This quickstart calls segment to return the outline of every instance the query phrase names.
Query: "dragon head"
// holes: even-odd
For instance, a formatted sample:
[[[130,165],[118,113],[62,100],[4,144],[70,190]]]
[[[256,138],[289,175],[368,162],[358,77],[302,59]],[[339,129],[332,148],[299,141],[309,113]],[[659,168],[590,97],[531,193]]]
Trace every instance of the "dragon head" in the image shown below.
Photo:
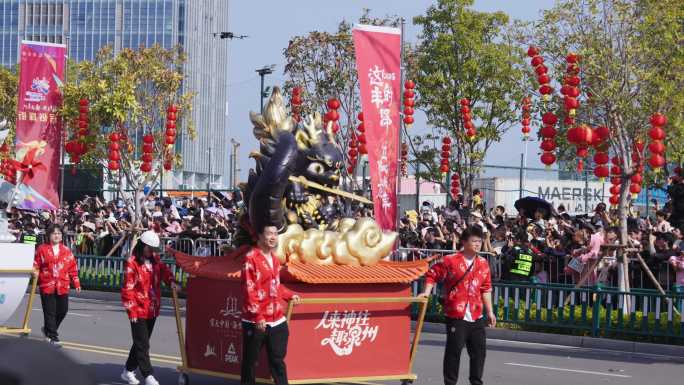
[[[299,128],[295,135],[297,143],[302,155],[299,159],[296,169],[297,174],[305,176],[310,181],[331,187],[337,187],[339,184],[341,171],[343,164],[343,156],[339,146],[335,140],[335,136],[331,128],[332,124],[331,122],[324,128],[322,123],[320,114],[317,112],[312,115],[308,116],[303,124],[303,128]]]

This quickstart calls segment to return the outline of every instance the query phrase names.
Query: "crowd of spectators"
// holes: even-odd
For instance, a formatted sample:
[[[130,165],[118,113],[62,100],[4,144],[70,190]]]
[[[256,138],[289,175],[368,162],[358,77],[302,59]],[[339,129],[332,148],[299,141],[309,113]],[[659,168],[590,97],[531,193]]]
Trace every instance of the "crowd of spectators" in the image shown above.
[[[41,243],[46,229],[53,222],[64,226],[66,236],[65,240],[78,254],[108,255],[121,234],[131,229],[131,215],[123,200],[104,201],[99,197],[86,197],[73,203],[65,203],[63,209],[53,212],[47,211],[37,212],[13,209],[9,216],[9,230],[20,242]],[[160,197],[153,192],[147,196],[142,208],[142,230],[155,230],[162,238],[203,239],[220,239],[229,241],[237,224],[237,214],[239,198],[232,193],[211,192],[211,199],[192,197]]]
[[[429,202],[423,202],[419,210],[408,211],[401,219],[399,231],[405,258],[420,258],[430,255],[448,253],[459,248],[460,234],[469,225],[476,225],[482,228],[485,237],[483,241],[483,254],[487,256],[496,279],[511,281],[533,281],[543,283],[582,283],[587,285],[600,284],[618,286],[618,248],[621,230],[618,210],[609,209],[604,203],[599,203],[591,214],[570,215],[562,205],[546,212],[543,208],[530,213],[510,212],[504,206],[496,206],[487,210],[481,200],[481,193],[475,190],[470,208],[463,205],[463,198],[451,201],[447,207],[435,207]],[[674,197],[679,189],[684,190],[684,185],[676,178],[668,191],[672,199],[663,208],[655,208],[650,216],[642,215],[631,207],[627,223],[629,245],[619,250],[628,255],[629,277],[631,287],[655,288],[655,284],[648,276],[637,257],[641,256],[660,285],[665,289],[684,285],[684,224],[677,212],[677,205],[684,203]]]

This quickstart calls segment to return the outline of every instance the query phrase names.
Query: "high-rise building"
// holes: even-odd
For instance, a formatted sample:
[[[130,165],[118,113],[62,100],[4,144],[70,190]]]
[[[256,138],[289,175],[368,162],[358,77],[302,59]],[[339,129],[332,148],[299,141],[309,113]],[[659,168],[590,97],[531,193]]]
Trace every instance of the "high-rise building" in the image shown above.
[[[228,144],[226,136],[227,82],[228,45],[216,37],[215,33],[228,30],[228,2],[224,0],[0,0],[0,65],[13,67],[18,61],[19,43],[23,40],[29,40],[67,44],[70,58],[77,61],[93,59],[98,51],[105,45],[112,45],[115,52],[125,48],[135,48],[157,44],[169,49],[177,44],[183,47],[188,59],[184,67],[186,78],[184,85],[186,90],[196,92],[192,118],[197,134],[195,141],[187,137],[180,138],[178,145],[183,157],[183,167],[163,183],[168,187],[206,188],[208,183],[217,186],[224,185],[227,180]]]

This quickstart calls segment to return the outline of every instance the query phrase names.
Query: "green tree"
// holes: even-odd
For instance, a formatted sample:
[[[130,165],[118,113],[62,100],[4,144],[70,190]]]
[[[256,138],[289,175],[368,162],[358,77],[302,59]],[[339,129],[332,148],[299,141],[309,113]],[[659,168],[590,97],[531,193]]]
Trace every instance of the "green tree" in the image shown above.
[[[636,173],[637,165],[632,159],[635,141],[639,139],[648,142],[649,117],[655,112],[663,113],[670,120],[666,128],[667,158],[671,161],[681,161],[683,151],[684,95],[680,92],[684,85],[684,7],[680,0],[564,0],[542,15],[541,20],[527,25],[521,41],[538,47],[548,66],[560,78],[565,70],[565,56],[572,51],[580,56],[581,106],[578,112],[577,123],[593,126],[607,126],[610,130],[609,151],[623,160],[621,192],[619,208],[623,243],[627,240],[627,218],[630,201],[629,186],[631,176]],[[559,141],[561,156],[569,154],[567,141]],[[555,96],[549,108],[559,110],[560,98]],[[569,127],[561,127],[561,137]]]
[[[82,162],[107,169],[107,181],[118,186],[120,195],[126,203],[134,230],[141,228],[142,206],[145,196],[143,190],[147,185],[153,192],[159,181],[164,162],[171,158],[176,165],[181,164],[180,154],[174,152],[173,146],[165,143],[165,129],[167,106],[177,105],[177,137],[187,136],[194,138],[192,123],[189,119],[194,94],[183,89],[184,76],[181,69],[185,58],[180,48],[166,49],[156,45],[150,48],[126,49],[116,53],[109,47],[103,48],[97,55],[94,61],[83,61],[72,66],[69,70],[67,82],[64,88],[64,105],[59,112],[67,124],[67,131],[72,140],[76,140],[79,128],[75,121],[79,116],[79,101],[86,98],[89,102],[89,133],[83,140],[88,150]],[[128,143],[122,141],[120,153],[120,170],[116,172],[108,171],[110,135],[113,131],[128,137]],[[154,136],[153,168],[151,172],[145,173],[140,170],[142,138],[146,133]]]
[[[473,0],[440,0],[422,15],[414,18],[414,23],[422,28],[416,48],[408,56],[409,78],[415,80],[417,93],[416,106],[426,113],[428,124],[434,127],[433,133],[425,136],[413,135],[411,142],[416,160],[425,166],[426,171],[419,173],[420,177],[435,181],[443,181],[439,170],[440,136],[448,135],[452,140],[452,172],[458,173],[463,184],[466,200],[470,199],[474,180],[478,175],[487,151],[492,143],[500,141],[503,134],[521,118],[516,109],[523,97],[526,79],[520,50],[507,33],[508,16],[501,12],[489,13],[472,10]],[[477,129],[477,136],[470,140],[465,133],[459,103],[462,98],[470,99],[473,121]]]
[[[7,126],[10,130],[10,134],[6,140],[7,143],[12,143],[14,136],[16,119],[17,103],[17,98],[18,80],[16,71],[13,69],[8,69],[4,67],[0,67],[0,121],[5,120],[7,121]]]

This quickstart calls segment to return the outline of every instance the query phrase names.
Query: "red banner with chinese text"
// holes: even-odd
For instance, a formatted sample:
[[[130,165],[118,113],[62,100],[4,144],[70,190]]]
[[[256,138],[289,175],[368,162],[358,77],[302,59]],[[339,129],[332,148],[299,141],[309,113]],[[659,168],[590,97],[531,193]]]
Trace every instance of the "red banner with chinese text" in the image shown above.
[[[59,198],[58,194],[59,178],[60,151],[62,128],[56,113],[62,102],[62,89],[64,78],[66,45],[25,41],[21,44],[16,133],[16,160],[21,163],[22,177],[18,182],[21,199],[18,208],[38,210],[40,209],[53,210],[59,207]]]
[[[400,68],[401,40],[400,29],[365,25],[357,25],[353,30],[353,35],[363,114],[369,161],[375,220],[383,230],[396,230],[398,153],[398,139],[400,127],[400,105],[401,79]]]

